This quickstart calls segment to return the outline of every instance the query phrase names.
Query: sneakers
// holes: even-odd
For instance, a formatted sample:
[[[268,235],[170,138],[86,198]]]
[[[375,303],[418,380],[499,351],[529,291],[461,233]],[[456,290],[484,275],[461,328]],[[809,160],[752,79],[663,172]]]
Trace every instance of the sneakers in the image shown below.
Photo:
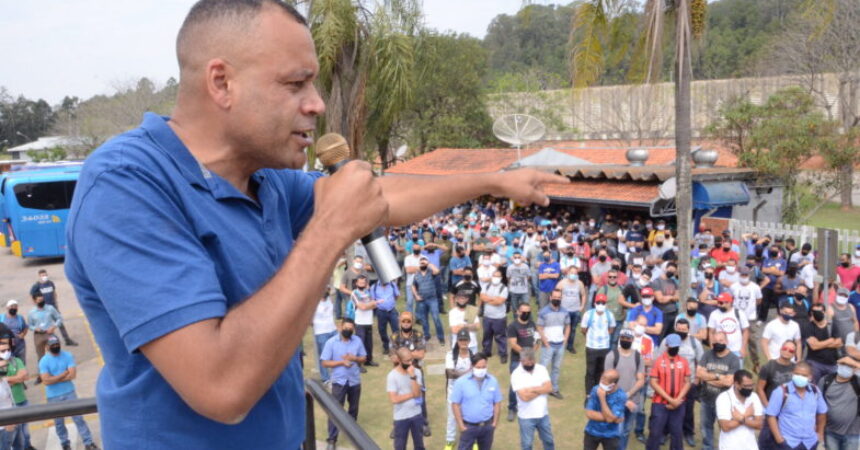
[[[431,430],[429,425],[424,425],[423,428],[423,436],[426,437],[430,437],[432,434]]]
[[[695,440],[693,436],[694,435],[687,435],[685,438],[686,444],[691,447],[695,447]]]
[[[502,354],[501,356],[500,354],[500,361],[502,365],[507,364],[508,358],[506,354]]]
[[[62,450],[71,450],[71,445],[67,443],[66,444],[62,444]]]
[[[508,411],[507,417],[507,421],[509,422],[513,422],[515,418],[516,414],[516,413],[514,410],[510,409]]]
[[[390,440],[395,438],[395,432],[393,428],[392,429],[389,435]]]
[[[636,439],[640,442],[644,444],[647,443],[647,440],[644,434],[637,434],[636,437]]]
[[[332,440],[327,440],[326,450],[336,450],[336,441]]]
[[[555,392],[551,392],[549,395],[558,399],[561,400],[564,398],[562,394],[558,391],[553,391]]]
[[[367,369],[362,365],[361,367],[360,365],[360,373],[364,374],[367,373]]]
[[[367,362],[366,365],[372,367],[378,367],[379,365],[380,364],[375,361],[369,361],[371,362]]]
[[[453,450],[455,447],[455,443],[452,441],[448,441],[445,446],[444,449],[445,450]]]

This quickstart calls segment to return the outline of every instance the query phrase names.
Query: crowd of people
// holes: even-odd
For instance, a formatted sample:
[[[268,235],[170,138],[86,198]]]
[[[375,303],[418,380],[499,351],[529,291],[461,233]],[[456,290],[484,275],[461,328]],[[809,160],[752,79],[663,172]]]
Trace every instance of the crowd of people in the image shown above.
[[[38,278],[29,291],[32,303],[26,316],[19,309],[25,307],[15,299],[8,300],[5,305],[5,312],[0,315],[0,409],[28,406],[27,381],[34,379],[30,386],[44,385],[47,403],[77,399],[74,382],[77,374],[74,355],[62,348],[63,345],[71,347],[79,345],[69,335],[59,310],[56,286],[44,269],[38,271]],[[24,423],[0,428],[0,450],[33,450],[28,425]],[[98,450],[97,446],[85,420],[80,416],[73,416],[72,419],[87,450]],[[73,447],[63,417],[54,420],[56,432],[63,450],[69,450]],[[34,378],[26,369],[27,353],[27,336],[30,332],[37,357],[37,373]],[[63,342],[57,334],[57,330],[62,334]]]
[[[691,296],[680,298],[677,234],[666,220],[622,212],[591,215],[567,208],[511,208],[504,202],[462,205],[411,226],[390,230],[390,244],[403,268],[404,278],[387,284],[377,280],[364,249],[357,243],[333,273],[330,292],[318,305],[313,324],[320,374],[335,396],[357,419],[361,394],[361,375],[368,367],[389,366],[386,388],[393,410],[392,438],[396,449],[405,449],[410,435],[415,449],[424,448],[423,438],[431,435],[427,412],[424,361],[427,348],[438,345],[446,350],[447,408],[446,449],[492,448],[495,428],[504,420],[518,422],[521,449],[531,449],[536,436],[547,450],[555,447],[547,397],[562,401],[573,389],[584,389],[586,418],[582,448],[625,449],[632,438],[655,450],[668,439],[673,450],[700,444],[703,449],[813,449],[846,450],[860,448],[860,279],[860,247],[839,256],[835,278],[822,280],[818,273],[821,261],[812,245],[777,236],[715,232],[701,224],[691,246]],[[565,354],[577,355],[576,337],[584,340],[585,377],[582,387],[560,385]],[[507,394],[486,367],[495,355],[511,372]],[[329,424],[328,448],[336,447],[338,428]],[[374,325],[383,348],[374,355]]]

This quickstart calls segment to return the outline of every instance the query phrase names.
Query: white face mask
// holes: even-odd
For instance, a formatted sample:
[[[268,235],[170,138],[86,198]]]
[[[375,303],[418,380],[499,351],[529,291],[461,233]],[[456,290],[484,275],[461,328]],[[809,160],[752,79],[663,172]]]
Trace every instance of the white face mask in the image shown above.
[[[354,262],[353,267],[357,270],[359,270],[363,268],[363,263],[359,262]]]
[[[4,360],[8,360],[10,359],[12,354],[11,351],[7,350],[8,351],[0,352],[0,358],[2,358]]]
[[[734,266],[726,266],[726,269],[728,273],[734,273],[736,271],[736,267]]]
[[[639,324],[635,325],[633,330],[635,335],[637,336],[641,336],[643,335],[645,331],[645,327]]]
[[[515,264],[520,264],[522,261],[522,259],[520,258],[514,258],[513,260]]]
[[[607,392],[612,391],[610,390],[614,389],[615,385],[614,383],[608,385],[601,383],[599,385],[601,389],[602,389]]]
[[[473,368],[472,373],[473,371],[473,376],[477,377],[478,378],[485,378],[487,374],[487,368]]]
[[[750,278],[748,277],[741,277],[740,279],[740,283],[744,285],[748,284],[750,282]]]
[[[493,277],[491,278],[492,284],[497,285],[501,283],[501,277]]]
[[[836,371],[837,376],[844,378],[851,378],[854,374],[854,370],[851,366],[839,364]]]
[[[836,299],[836,303],[840,305],[845,305],[848,301],[848,297],[844,296],[837,296]]]
[[[41,276],[40,278],[42,282],[47,282],[48,280],[48,276]]]
[[[601,303],[595,305],[595,308],[598,313],[602,313],[605,312],[606,308],[606,305]]]
[[[860,257],[860,250],[855,250],[854,254],[856,257]]]
[[[482,261],[482,265],[485,266],[490,266],[490,260],[486,259]]]
[[[665,229],[665,225],[657,225],[657,229],[659,230],[663,230]]]
[[[644,278],[640,278],[639,280],[639,284],[642,286],[647,286],[650,282],[650,280]]]
[[[653,303],[653,298],[647,297],[643,298],[642,299],[642,304],[645,306],[651,306]]]

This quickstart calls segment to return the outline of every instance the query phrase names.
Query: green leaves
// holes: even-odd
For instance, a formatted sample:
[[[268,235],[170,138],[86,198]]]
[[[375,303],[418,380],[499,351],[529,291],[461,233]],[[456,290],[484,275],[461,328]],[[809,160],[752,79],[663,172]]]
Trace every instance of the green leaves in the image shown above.
[[[603,42],[607,35],[607,21],[602,0],[595,0],[591,2],[582,3],[577,9],[573,20],[571,36],[580,35],[579,39],[575,44],[572,51],[572,83],[575,88],[587,87],[595,83],[603,71],[605,54]]]

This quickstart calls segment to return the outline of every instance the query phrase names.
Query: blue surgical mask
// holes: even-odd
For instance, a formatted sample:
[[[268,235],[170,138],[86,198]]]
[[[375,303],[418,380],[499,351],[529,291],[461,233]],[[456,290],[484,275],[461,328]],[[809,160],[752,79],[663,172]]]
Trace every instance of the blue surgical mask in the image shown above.
[[[569,274],[568,277],[571,280],[578,280],[578,274]]]
[[[792,377],[792,380],[796,387],[800,388],[804,388],[808,385],[809,381],[809,380],[806,376],[794,374]]]

